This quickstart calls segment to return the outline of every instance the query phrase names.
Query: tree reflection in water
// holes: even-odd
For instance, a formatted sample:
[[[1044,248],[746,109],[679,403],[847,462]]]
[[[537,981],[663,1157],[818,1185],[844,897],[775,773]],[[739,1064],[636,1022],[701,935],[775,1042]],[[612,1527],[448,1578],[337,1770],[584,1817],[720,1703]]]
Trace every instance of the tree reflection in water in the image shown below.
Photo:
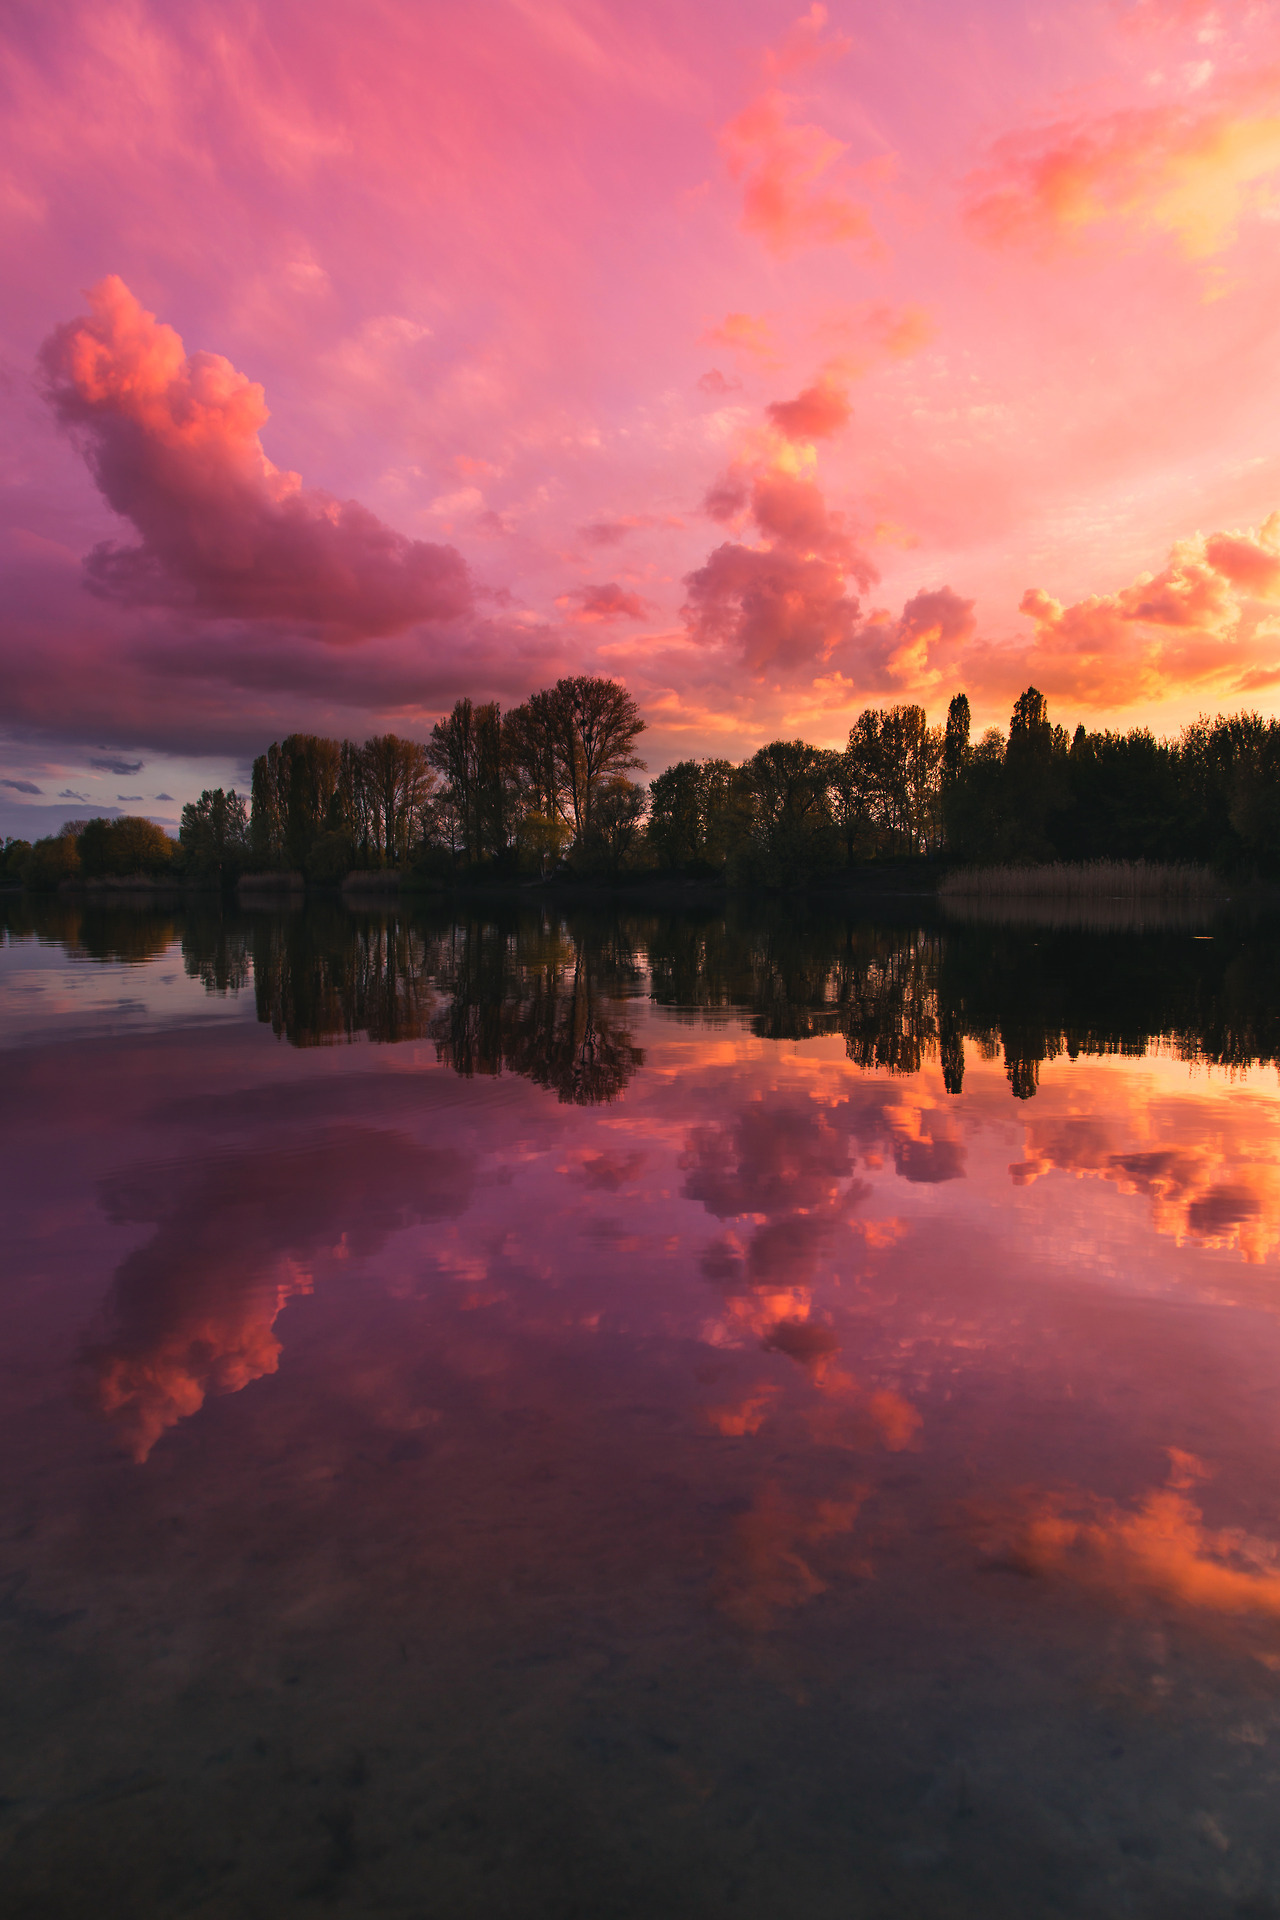
[[[438,1058],[465,1076],[513,1071],[556,1093],[561,1102],[583,1105],[607,1104],[623,1090],[644,1059],[622,1015],[622,1002],[639,991],[644,975],[634,932],[620,921],[588,921],[569,925],[549,917],[534,921],[473,919],[457,923],[440,936],[435,958],[436,978],[451,1000],[430,1024]]]
[[[252,929],[253,970],[258,1018],[295,1046],[328,1045],[363,1034],[378,1042],[400,1042],[424,1037],[434,1002],[430,944],[420,927],[399,914],[354,914],[335,901],[322,901],[301,912],[260,917]]]
[[[363,1036],[378,1042],[430,1039],[440,1059],[465,1076],[516,1072],[575,1104],[597,1104],[617,1098],[644,1061],[626,1014],[626,1002],[645,993],[677,1019],[745,1018],[760,1039],[793,1041],[842,1034],[849,1058],[864,1069],[906,1075],[939,1058],[948,1092],[962,1091],[966,1044],[1003,1063],[1015,1098],[1034,1097],[1042,1064],[1063,1055],[1144,1054],[1155,1042],[1182,1059],[1235,1069],[1280,1059],[1280,1010],[1273,989],[1280,961],[1280,929],[1274,921],[1219,921],[1211,939],[1180,929],[1125,931],[940,922],[925,910],[903,923],[835,916],[797,902],[730,905],[726,911],[675,913],[466,905],[359,913],[330,898],[289,912],[242,913],[200,901],[175,911],[18,900],[0,906],[11,940],[55,941],[88,958],[127,963],[156,956],[180,934],[186,971],[213,993],[238,992],[252,976],[259,1019],[296,1047],[326,1045]]]

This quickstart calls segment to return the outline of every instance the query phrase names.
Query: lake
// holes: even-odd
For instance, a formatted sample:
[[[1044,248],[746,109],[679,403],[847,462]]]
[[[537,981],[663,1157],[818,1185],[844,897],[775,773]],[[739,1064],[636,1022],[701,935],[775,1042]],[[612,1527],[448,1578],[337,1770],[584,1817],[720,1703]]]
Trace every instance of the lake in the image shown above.
[[[485,904],[358,913],[327,900],[288,913],[7,903],[0,957],[5,1192],[0,1907],[14,1916],[647,1916],[1260,1916],[1280,1913],[1280,929],[1264,920],[1132,927],[942,924],[908,901],[863,920],[787,902],[684,913]]]

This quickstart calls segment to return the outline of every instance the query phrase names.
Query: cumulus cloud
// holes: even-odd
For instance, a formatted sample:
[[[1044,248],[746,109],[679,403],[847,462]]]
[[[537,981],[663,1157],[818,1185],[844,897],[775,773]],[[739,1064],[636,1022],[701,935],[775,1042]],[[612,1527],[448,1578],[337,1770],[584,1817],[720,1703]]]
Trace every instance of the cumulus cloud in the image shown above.
[[[139,545],[100,544],[84,564],[91,589],[110,600],[190,609],[208,615],[301,624],[338,639],[396,632],[417,621],[455,619],[470,607],[471,591],[465,564],[455,549],[408,539],[355,501],[341,501],[273,465],[258,438],[268,416],[262,389],[215,352],[187,353],[179,335],[144,309],[121,279],[111,275],[89,292],[89,313],[56,328],[40,352],[47,393],[58,419],[76,436],[108,505],[135,525]]]
[[[585,623],[610,622],[622,619],[643,619],[646,613],[646,605],[638,595],[622,587],[615,581],[573,589],[557,598],[556,604],[573,620]]]
[[[141,771],[144,764],[142,760],[132,760],[119,756],[90,757],[89,766],[95,771],[109,773],[121,777],[133,775]]]
[[[0,786],[22,793],[30,795],[39,795],[43,792],[37,785],[29,781],[6,778],[0,780]]]
[[[1023,651],[989,649],[969,656],[976,682],[990,682],[997,671],[1007,684],[1011,669],[1033,678],[1047,693],[1069,696],[1087,705],[1122,706],[1194,689],[1229,699],[1280,684],[1280,515],[1277,511],[1258,529],[1196,536],[1176,543],[1164,568],[1116,591],[1065,605],[1039,587],[1026,591],[1020,610],[1034,622],[1034,643]]]
[[[748,507],[764,542],[758,546],[729,541],[714,550],[703,565],[687,576],[684,617],[695,640],[730,648],[756,678],[791,678],[823,668],[857,636],[860,602],[848,589],[852,580],[865,589],[876,576],[840,513],[829,511],[817,484],[780,469],[768,468],[752,477],[732,472],[722,477],[707,495],[707,512],[723,521]]]
[[[839,431],[848,423],[850,412],[847,392],[832,381],[823,379],[806,388],[792,400],[772,403],[766,409],[768,416],[778,430],[789,439],[806,441],[830,436]]]
[[[938,589],[918,591],[906,604],[898,618],[880,612],[869,617],[860,631],[861,671],[868,684],[885,688],[928,687],[946,673],[957,671],[965,648],[972,640],[976,625],[973,601],[962,598],[947,585]]]
[[[1206,259],[1231,245],[1245,217],[1274,209],[1276,176],[1280,174],[1280,115],[1275,106],[1277,76],[1275,72],[1227,76],[1205,92],[1150,107],[1060,120],[1040,128],[1016,132],[995,143],[986,165],[970,178],[967,218],[971,231],[989,244],[1049,246],[1088,228],[1111,222],[1172,237],[1187,258]]]
[[[712,367],[700,376],[696,384],[699,390],[714,397],[720,398],[732,392],[741,390],[742,381],[725,376],[717,367]]]

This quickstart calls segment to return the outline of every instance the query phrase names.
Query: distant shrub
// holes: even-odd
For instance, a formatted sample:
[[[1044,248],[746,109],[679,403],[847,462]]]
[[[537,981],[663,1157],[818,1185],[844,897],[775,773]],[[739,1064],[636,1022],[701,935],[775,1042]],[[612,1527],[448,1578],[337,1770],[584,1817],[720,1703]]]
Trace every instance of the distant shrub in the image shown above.
[[[20,869],[23,882],[28,888],[38,891],[54,891],[61,881],[79,876],[81,865],[76,842],[71,836],[52,836],[37,841],[30,849]]]

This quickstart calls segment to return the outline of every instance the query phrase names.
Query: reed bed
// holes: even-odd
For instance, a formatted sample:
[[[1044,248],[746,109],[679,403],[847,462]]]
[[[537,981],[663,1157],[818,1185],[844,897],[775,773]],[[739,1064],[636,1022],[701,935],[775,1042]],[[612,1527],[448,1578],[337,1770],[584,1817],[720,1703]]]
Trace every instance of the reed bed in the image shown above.
[[[939,886],[939,898],[945,909],[959,918],[997,920],[1010,924],[1073,927],[1095,930],[1191,930],[1205,924],[1231,898],[1227,886],[1210,869],[1189,863],[1161,864],[1139,861],[1100,861],[1080,864],[1052,863],[965,868],[948,875]]]

